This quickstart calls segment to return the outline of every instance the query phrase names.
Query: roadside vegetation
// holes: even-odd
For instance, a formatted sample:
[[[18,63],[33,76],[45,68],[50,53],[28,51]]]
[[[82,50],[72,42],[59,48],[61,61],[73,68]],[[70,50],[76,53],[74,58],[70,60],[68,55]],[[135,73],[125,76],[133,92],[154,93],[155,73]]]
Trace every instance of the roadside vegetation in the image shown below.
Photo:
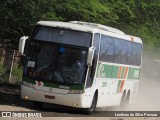
[[[99,23],[117,28],[124,31],[125,33],[130,34],[141,37],[145,45],[154,46],[158,47],[160,44],[160,1],[158,0],[26,0],[1,0],[0,5],[0,32],[1,44],[5,44],[9,47],[13,45],[17,46],[20,37],[24,35],[30,35],[33,26],[37,21],[42,20],[65,21],[85,21]]]
[[[33,27],[36,22],[41,20],[60,21],[82,21],[98,23],[117,28],[123,31],[128,34],[134,35],[139,37],[143,40],[144,46],[144,50],[152,51],[151,54],[154,53],[157,57],[160,50],[156,49],[160,46],[160,0],[26,0],[1,0],[0,3],[0,47],[7,49],[13,49],[17,50],[18,46],[19,38],[25,35],[30,35]],[[18,81],[19,84],[22,74],[22,68],[15,64],[13,67],[12,75],[13,80]],[[5,78],[6,69],[2,61],[0,64],[0,77]]]

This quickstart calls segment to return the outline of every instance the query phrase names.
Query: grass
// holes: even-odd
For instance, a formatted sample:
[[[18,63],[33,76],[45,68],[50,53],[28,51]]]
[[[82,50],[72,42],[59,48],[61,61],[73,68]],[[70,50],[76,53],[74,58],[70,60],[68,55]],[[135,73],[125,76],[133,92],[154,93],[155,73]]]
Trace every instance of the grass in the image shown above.
[[[10,80],[11,83],[9,84],[19,85],[21,82],[23,71],[23,69],[21,65],[19,68],[19,66],[15,64],[16,65],[13,65],[12,71],[11,75],[12,73],[11,78],[11,82]],[[9,80],[8,81],[9,74],[7,73],[6,66],[5,68],[4,64],[1,63],[0,66],[0,79],[1,77],[0,82],[6,83],[10,83],[8,82]]]
[[[22,83],[21,82],[22,77],[23,73],[23,69],[22,66],[14,65],[13,64],[12,73],[12,79],[13,83],[18,84]]]

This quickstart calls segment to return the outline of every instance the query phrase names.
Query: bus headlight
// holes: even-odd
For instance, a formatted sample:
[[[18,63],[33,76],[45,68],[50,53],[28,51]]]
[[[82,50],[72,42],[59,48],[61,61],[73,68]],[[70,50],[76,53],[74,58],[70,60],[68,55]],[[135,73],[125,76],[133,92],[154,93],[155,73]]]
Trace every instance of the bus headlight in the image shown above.
[[[30,98],[28,96],[24,96],[24,99],[27,100]]]
[[[84,93],[84,90],[71,90],[67,93],[70,94],[80,94]]]

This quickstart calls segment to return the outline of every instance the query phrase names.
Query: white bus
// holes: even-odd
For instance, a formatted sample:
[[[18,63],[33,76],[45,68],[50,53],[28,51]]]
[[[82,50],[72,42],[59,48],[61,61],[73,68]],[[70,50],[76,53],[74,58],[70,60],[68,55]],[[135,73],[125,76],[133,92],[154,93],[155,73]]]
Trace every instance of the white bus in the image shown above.
[[[140,38],[128,35],[117,29],[98,24],[78,21],[65,22],[45,21],[39,21],[35,26],[27,43],[26,40],[29,37],[21,37],[19,44],[19,50],[23,57],[23,62],[24,68],[21,89],[21,98],[27,100],[33,101],[35,107],[41,107],[44,103],[48,103],[61,105],[78,108],[82,108],[87,111],[93,111],[97,107],[115,106],[132,103],[135,99],[139,81],[142,57],[142,42]]]

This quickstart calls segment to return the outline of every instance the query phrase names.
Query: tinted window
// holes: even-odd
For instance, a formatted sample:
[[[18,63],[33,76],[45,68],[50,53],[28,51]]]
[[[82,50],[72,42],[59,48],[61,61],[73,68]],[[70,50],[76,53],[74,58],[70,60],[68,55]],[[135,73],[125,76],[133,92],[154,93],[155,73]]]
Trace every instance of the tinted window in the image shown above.
[[[100,52],[100,56],[99,57],[101,58],[98,58],[102,61],[104,61],[113,62],[114,60],[114,40],[111,38],[107,36],[102,35],[101,44]]]
[[[106,61],[106,56],[108,41],[107,43],[108,37],[106,36],[102,36],[100,48],[100,60],[105,61]]]
[[[115,44],[115,61],[116,63],[120,63],[121,61],[122,47],[122,42],[119,40],[116,39],[114,40]]]
[[[24,75],[28,76],[34,79],[39,80],[47,81],[55,83],[60,82],[60,83],[71,84],[80,84],[85,82],[85,79],[87,67],[86,63],[87,57],[87,50],[69,47],[60,46],[51,44],[46,44],[43,42],[34,42],[32,41],[29,46],[27,55],[26,64],[24,71]]]
[[[115,49],[115,45],[113,39],[109,38],[108,37],[107,43],[107,47],[106,56],[106,60],[110,62],[113,62],[114,60],[115,55],[114,54],[115,50],[113,49]]]
[[[98,55],[99,47],[100,38],[100,34],[96,33],[94,36],[93,46],[95,47],[95,54]]]
[[[130,64],[135,65],[140,65],[141,61],[141,45],[136,43],[134,43],[132,45],[133,47],[132,51],[132,55],[131,59],[132,59],[130,63]]]
[[[121,52],[121,63],[123,64],[127,64],[128,62],[128,55],[127,57],[128,53],[127,55],[128,51],[128,41],[126,41],[122,40],[121,43],[122,47]]]
[[[99,59],[100,61],[116,63],[123,64],[134,65],[139,66],[141,62],[141,57],[142,45],[138,43],[136,43],[129,41],[117,38],[110,37],[108,36],[102,35],[101,45]]]
[[[128,51],[127,54],[128,62],[127,62],[130,66],[132,63],[132,55],[133,47],[132,42],[126,42],[128,43],[127,50]]]
[[[116,63],[127,64],[128,62],[128,55],[127,57],[128,53],[128,41],[117,39],[115,39],[115,61]]]
[[[141,63],[141,57],[142,45],[141,44],[137,44],[137,64],[140,65]]]
[[[73,45],[79,46],[90,47],[91,39],[91,33],[89,33],[78,31],[64,29],[56,28],[44,27],[40,26],[36,26],[32,36],[31,38],[35,40],[46,41],[58,43]]]

